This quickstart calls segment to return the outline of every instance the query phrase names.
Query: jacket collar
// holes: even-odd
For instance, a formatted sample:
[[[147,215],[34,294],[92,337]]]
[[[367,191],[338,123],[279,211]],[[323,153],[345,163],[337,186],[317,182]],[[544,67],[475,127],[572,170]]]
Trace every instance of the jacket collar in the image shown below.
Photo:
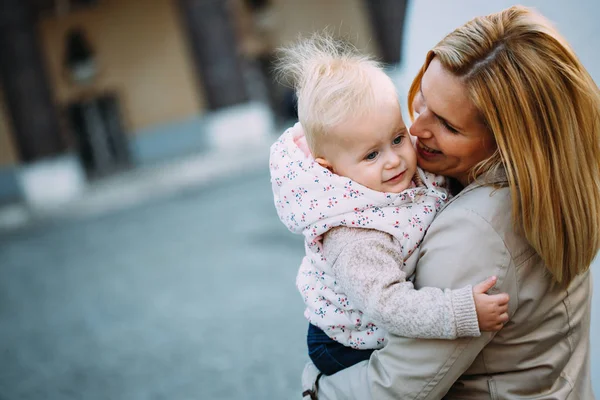
[[[480,187],[485,186],[508,186],[508,181],[505,169],[503,165],[493,168],[479,176],[474,181],[464,188],[449,200],[440,211],[440,212],[457,199],[469,192]]]

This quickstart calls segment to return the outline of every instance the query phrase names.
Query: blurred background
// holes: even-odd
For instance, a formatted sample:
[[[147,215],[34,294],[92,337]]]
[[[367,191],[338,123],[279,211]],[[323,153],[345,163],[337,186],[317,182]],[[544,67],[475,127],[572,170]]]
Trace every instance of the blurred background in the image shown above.
[[[398,86],[403,106],[409,85],[429,49],[447,33],[472,17],[500,10],[513,4],[508,1],[348,0],[0,0],[0,355],[0,399],[299,399],[301,371],[306,361],[304,307],[293,282],[303,253],[302,238],[291,235],[278,220],[273,205],[268,172],[268,147],[296,118],[293,92],[273,80],[272,65],[275,49],[307,33],[326,28],[351,39],[360,48],[383,59]],[[598,0],[521,2],[537,8],[556,23],[597,82],[600,77],[600,59],[596,43],[600,33]],[[600,394],[600,299],[595,294],[592,327],[592,366],[596,392]],[[597,261],[592,267],[598,283],[600,268]]]

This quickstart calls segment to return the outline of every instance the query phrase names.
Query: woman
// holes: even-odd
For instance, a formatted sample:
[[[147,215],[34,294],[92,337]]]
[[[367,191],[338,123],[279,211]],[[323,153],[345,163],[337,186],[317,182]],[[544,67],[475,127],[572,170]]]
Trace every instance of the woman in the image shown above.
[[[409,92],[409,109],[413,122],[410,133],[417,137],[418,163],[423,169],[455,179],[457,195],[435,219],[421,245],[415,285],[459,288],[493,275],[499,278],[495,289],[510,294],[509,321],[498,333],[483,333],[481,337],[449,341],[411,339],[390,335],[389,344],[366,361],[328,377],[318,377],[315,367],[308,364],[303,377],[304,394],[320,399],[500,399],[593,399],[590,378],[589,339],[591,280],[588,268],[599,247],[600,205],[600,91],[567,44],[543,17],[524,7],[513,7],[498,13],[474,19],[445,37],[428,55]],[[351,270],[335,271],[339,283],[352,298],[360,288],[353,286],[353,276],[362,272]],[[384,298],[372,301],[387,301],[394,296],[394,285],[389,285]]]

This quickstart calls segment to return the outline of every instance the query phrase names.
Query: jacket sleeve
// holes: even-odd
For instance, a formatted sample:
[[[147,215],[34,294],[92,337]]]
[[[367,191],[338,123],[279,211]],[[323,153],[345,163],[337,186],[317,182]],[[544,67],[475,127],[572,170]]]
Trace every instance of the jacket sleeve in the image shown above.
[[[322,400],[333,399],[442,399],[453,384],[468,368],[483,348],[492,340],[494,333],[484,332],[480,337],[451,340],[435,340],[413,339],[390,334],[388,344],[382,349],[374,352],[370,359],[331,376],[322,376],[319,380],[318,398]],[[497,289],[508,293],[512,297],[509,306],[509,315],[513,315],[516,310],[515,298],[517,300],[515,269],[503,239],[485,219],[468,209],[456,208],[441,213],[431,226],[421,246],[420,256],[415,283],[416,288],[425,286],[458,288],[478,282],[492,275],[498,276]]]
[[[403,264],[399,243],[389,234],[375,230],[343,227],[332,230],[324,237],[324,253],[333,270],[337,282],[343,291],[363,313],[379,327],[391,333],[407,337],[437,339],[453,339],[457,337],[479,336],[480,334],[471,285],[455,290],[426,287],[416,291],[412,282],[408,280],[402,268]]]

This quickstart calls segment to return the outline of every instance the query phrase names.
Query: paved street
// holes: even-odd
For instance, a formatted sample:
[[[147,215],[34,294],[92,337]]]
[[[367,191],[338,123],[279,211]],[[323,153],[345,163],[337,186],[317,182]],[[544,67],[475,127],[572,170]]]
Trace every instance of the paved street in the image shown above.
[[[63,223],[49,223],[0,237],[0,347],[3,361],[0,367],[0,400],[29,399],[295,399],[299,389],[299,376],[305,361],[303,306],[294,286],[295,272],[303,251],[300,239],[287,233],[275,215],[267,171],[262,170],[146,205],[100,217]]]

